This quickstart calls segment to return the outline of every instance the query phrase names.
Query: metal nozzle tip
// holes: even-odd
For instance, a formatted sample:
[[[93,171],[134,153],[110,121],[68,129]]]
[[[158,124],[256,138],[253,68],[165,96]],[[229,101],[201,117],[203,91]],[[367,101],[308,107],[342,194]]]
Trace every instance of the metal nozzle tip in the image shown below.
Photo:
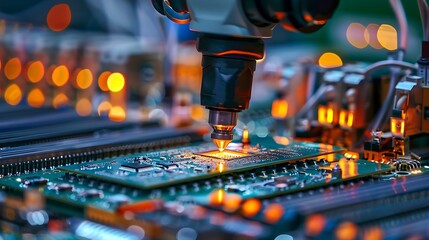
[[[220,152],[223,152],[231,141],[231,140],[216,139],[212,139],[213,143],[216,145]]]

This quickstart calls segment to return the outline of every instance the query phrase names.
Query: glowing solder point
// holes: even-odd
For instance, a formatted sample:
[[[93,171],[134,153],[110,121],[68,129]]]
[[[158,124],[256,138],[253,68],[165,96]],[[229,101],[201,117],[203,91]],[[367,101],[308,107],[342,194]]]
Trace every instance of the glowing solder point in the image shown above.
[[[242,143],[245,144],[250,144],[249,133],[248,129],[244,129],[242,135]]]
[[[219,150],[221,152],[223,152],[231,141],[231,140],[216,139],[212,139],[213,142]]]

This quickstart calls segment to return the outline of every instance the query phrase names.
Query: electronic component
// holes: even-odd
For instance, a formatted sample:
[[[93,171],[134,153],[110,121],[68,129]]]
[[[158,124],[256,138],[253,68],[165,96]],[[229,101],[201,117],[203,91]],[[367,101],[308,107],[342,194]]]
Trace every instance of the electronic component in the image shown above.
[[[157,162],[155,163],[165,169],[170,170],[175,169],[179,167],[178,164],[170,163]]]
[[[46,185],[49,181],[48,179],[38,176],[33,176],[25,178],[21,180],[20,181],[26,186],[35,186]]]
[[[145,171],[148,171],[153,169],[153,166],[149,164],[141,163],[132,162],[130,163],[125,163],[121,164],[120,168],[118,169],[120,170],[132,172],[137,172],[137,173]]]

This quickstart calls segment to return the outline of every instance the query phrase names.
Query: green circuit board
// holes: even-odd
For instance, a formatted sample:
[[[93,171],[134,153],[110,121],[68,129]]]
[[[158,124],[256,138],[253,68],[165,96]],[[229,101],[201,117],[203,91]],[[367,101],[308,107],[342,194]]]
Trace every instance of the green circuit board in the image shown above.
[[[113,212],[121,205],[156,199],[167,201],[190,201],[209,205],[214,195],[221,191],[227,194],[239,195],[242,199],[255,198],[267,198],[304,190],[329,186],[333,184],[391,171],[391,166],[367,161],[344,158],[343,149],[326,145],[296,142],[285,146],[268,139],[252,146],[235,145],[220,157],[210,144],[203,143],[192,146],[163,151],[157,151],[102,160],[89,163],[77,164],[37,172],[0,178],[0,184],[4,190],[18,195],[28,189],[37,189],[46,197],[56,210],[68,214],[84,213],[87,207],[95,207],[104,211]],[[204,171],[195,171],[196,167]]]
[[[58,170],[65,171],[106,181],[145,190],[158,188],[181,183],[214,177],[235,172],[241,172],[257,168],[303,159],[313,158],[328,153],[335,153],[345,151],[342,148],[313,143],[299,142],[293,142],[286,146],[277,143],[271,139],[258,139],[258,144],[253,146],[244,146],[241,144],[232,144],[231,148],[221,153],[213,148],[213,144],[203,144],[171,150],[151,152],[118,158],[108,159],[88,163],[76,164],[58,168]]]

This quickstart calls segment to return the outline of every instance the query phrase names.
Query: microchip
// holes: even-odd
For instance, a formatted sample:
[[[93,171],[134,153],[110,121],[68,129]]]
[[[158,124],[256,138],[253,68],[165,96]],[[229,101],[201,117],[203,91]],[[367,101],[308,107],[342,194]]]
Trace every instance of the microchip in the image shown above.
[[[156,164],[160,166],[165,169],[169,169],[169,170],[178,168],[178,165],[176,164],[171,163],[167,163],[157,162]]]
[[[284,183],[288,185],[295,185],[296,183],[296,178],[288,176],[282,176],[280,177],[274,178],[275,183]]]
[[[127,163],[121,164],[120,170],[131,172],[141,172],[151,170],[153,169],[153,166],[149,164],[133,162],[131,163]]]
[[[22,182],[23,184],[28,186],[31,185],[35,186],[38,185],[46,185],[49,181],[48,179],[41,177],[37,176],[34,176],[23,179]]]

